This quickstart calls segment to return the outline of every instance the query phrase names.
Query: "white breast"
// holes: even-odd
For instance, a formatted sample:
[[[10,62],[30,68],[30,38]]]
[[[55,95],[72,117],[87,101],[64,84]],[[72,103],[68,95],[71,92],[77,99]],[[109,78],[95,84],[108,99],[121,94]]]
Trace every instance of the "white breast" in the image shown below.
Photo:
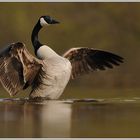
[[[48,59],[56,57],[59,57],[59,55],[49,47],[46,45],[42,45],[37,51],[37,57],[40,59],[45,59],[43,60]]]

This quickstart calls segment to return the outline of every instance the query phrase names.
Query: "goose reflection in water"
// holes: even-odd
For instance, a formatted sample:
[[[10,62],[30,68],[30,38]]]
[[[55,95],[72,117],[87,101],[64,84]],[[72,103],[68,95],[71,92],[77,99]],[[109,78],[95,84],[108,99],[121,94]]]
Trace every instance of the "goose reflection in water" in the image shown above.
[[[132,103],[127,102],[123,103],[119,103],[110,101],[111,102],[80,102],[68,104],[70,102],[58,101],[51,100],[53,101],[33,102],[27,102],[23,101],[23,102],[19,101],[7,102],[0,102],[0,137],[48,137],[52,138],[56,137],[60,138],[65,137],[119,137],[117,136],[124,137],[140,137],[139,129],[140,123],[140,106],[139,101]]]
[[[2,104],[0,108],[0,136],[3,137],[70,137],[71,121],[71,112],[72,114],[71,108],[71,104],[67,104],[57,101],[44,101],[46,102],[38,103],[23,103],[25,102],[18,104]]]

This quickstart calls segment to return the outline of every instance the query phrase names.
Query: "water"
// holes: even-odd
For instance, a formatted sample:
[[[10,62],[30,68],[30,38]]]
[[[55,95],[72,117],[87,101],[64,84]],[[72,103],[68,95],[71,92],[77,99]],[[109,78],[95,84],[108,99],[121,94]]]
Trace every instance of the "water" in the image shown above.
[[[41,101],[36,102],[18,98],[14,99],[0,99],[0,137],[140,137],[140,98],[136,98],[126,99],[115,98],[109,99],[101,99],[95,100],[91,99],[77,100],[71,99],[63,100]]]

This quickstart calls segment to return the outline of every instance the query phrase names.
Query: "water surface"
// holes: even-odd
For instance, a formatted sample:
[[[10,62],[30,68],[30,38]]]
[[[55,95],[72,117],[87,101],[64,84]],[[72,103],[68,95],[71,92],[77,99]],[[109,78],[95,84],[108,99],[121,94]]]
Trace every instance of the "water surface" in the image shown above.
[[[18,98],[14,99],[0,99],[0,137],[140,137],[140,98],[125,99],[114,98],[110,99],[100,99],[96,100],[92,99],[85,99],[81,100],[71,99],[64,100],[40,101],[36,102]]]

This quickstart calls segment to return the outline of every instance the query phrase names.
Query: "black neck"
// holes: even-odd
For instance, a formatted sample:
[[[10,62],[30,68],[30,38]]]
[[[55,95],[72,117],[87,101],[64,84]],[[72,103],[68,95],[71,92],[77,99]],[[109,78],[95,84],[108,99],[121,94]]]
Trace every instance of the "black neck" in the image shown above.
[[[34,47],[35,53],[36,55],[38,48],[39,50],[40,45],[41,46],[43,45],[39,42],[38,37],[38,33],[42,27],[39,22],[40,21],[38,21],[34,28],[32,32],[31,39],[32,43]]]

